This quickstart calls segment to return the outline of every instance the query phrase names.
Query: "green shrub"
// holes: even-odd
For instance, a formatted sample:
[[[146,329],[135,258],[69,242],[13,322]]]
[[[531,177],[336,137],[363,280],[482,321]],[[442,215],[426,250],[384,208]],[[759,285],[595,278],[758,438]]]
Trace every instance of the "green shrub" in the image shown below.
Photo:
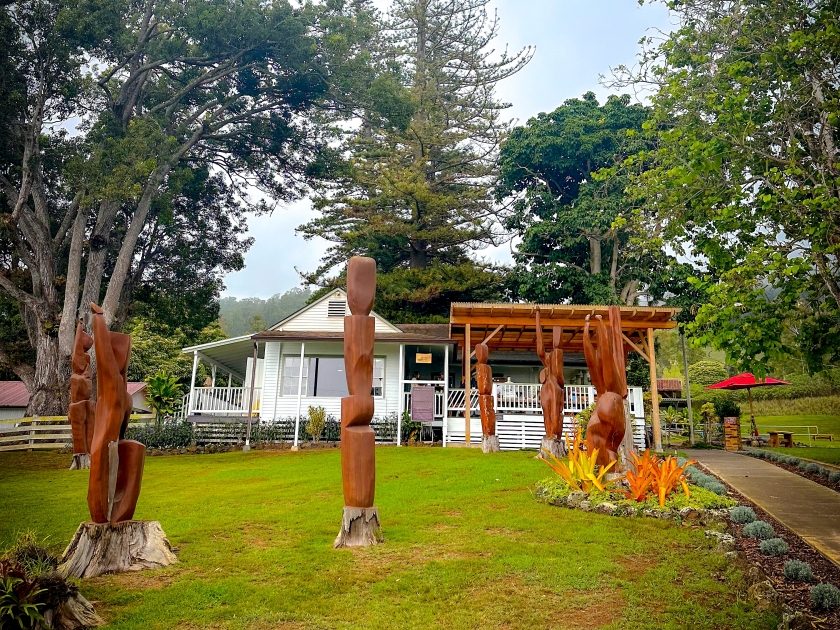
[[[723,398],[713,402],[716,415],[721,420],[728,417],[735,417],[740,418],[741,414],[741,410],[739,405],[735,401],[730,398]]]
[[[196,440],[191,422],[171,420],[159,420],[154,423],[133,428],[129,427],[126,431],[126,439],[140,442],[149,448],[163,449],[172,448],[186,448]]]
[[[797,464],[796,463],[797,468],[803,471],[805,471],[809,465],[809,463],[803,460],[799,460]]]
[[[33,531],[20,533],[15,541],[2,555],[2,560],[18,566],[30,577],[37,577],[49,574],[57,569],[58,561],[43,544],[39,543]]]
[[[747,524],[757,520],[757,518],[753,509],[747,506],[736,506],[730,512],[730,517],[733,522],[739,524]]]
[[[768,523],[760,520],[757,520],[745,525],[743,532],[745,536],[763,540],[768,540],[777,536],[772,526]]]
[[[690,497],[686,497],[682,492],[674,493],[666,502],[666,508],[679,510],[688,507],[699,509],[722,509],[734,507],[736,501],[706,488],[689,484]],[[653,508],[657,507],[659,504],[653,501]]]
[[[710,385],[724,380],[729,376],[723,363],[715,361],[700,361],[689,366],[688,369],[689,380],[691,384],[706,385]]]
[[[305,429],[311,437],[313,443],[318,443],[320,440],[326,424],[326,411],[322,406],[314,407],[310,406],[308,409],[308,415],[309,419]]]
[[[813,582],[813,574],[811,566],[807,563],[799,560],[794,559],[786,562],[783,570],[785,577],[790,580],[800,582]]]
[[[36,601],[45,590],[38,587],[38,579],[30,580],[20,566],[8,561],[0,561],[0,623],[2,628],[19,628],[23,630],[34,627],[37,623],[45,620],[38,607],[46,606],[43,602]]]
[[[797,457],[792,456],[788,456],[785,461],[786,464],[793,466],[798,466],[801,462],[801,460]]]
[[[806,473],[815,474],[819,474],[820,472],[820,468],[821,468],[818,464],[814,463],[807,463],[804,469]]]
[[[830,584],[818,584],[812,587],[810,593],[811,600],[815,608],[830,611],[840,608],[840,589]]]
[[[831,472],[829,476],[829,480],[831,483],[840,485],[840,471],[833,471],[835,472]]]
[[[177,378],[166,370],[161,370],[153,376],[149,377],[146,381],[146,395],[150,406],[159,419],[171,417],[175,410],[176,405],[181,399],[183,394]]]
[[[789,549],[788,545],[782,538],[772,538],[764,540],[760,543],[760,549],[763,554],[768,556],[779,557],[787,554]]]
[[[830,476],[831,472],[829,469],[822,466],[819,466],[818,474],[823,477],[827,478]]]

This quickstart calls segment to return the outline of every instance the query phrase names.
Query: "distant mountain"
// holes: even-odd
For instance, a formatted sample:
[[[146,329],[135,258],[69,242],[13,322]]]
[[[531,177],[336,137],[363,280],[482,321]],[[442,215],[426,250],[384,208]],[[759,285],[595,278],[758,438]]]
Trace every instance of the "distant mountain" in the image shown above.
[[[264,330],[275,324],[304,306],[311,295],[311,291],[307,288],[293,288],[283,293],[279,293],[266,300],[258,298],[248,298],[238,299],[234,297],[225,297],[220,300],[220,324],[225,333],[231,337],[239,336]]]

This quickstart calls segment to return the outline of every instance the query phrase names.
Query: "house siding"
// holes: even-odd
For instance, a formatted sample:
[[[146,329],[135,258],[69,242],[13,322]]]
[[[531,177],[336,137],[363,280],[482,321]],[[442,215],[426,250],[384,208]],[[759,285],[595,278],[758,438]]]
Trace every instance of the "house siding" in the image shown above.
[[[275,326],[271,330],[286,332],[297,331],[344,332],[344,318],[337,316],[328,316],[329,301],[334,300],[346,300],[346,295],[342,292],[337,291],[306,309],[282,324]],[[392,333],[401,331],[374,313],[375,323],[375,331],[379,333]],[[349,309],[345,308],[345,314],[350,315]]]
[[[298,399],[297,394],[282,396],[282,373],[284,357],[289,356],[300,357],[301,342],[267,342],[265,350],[265,367],[263,383],[261,417],[266,420],[294,417],[298,414]],[[385,373],[384,396],[374,399],[374,417],[383,417],[391,413],[397,413],[399,409],[399,344],[389,343],[377,343],[374,347],[374,357],[385,359]],[[310,406],[323,406],[328,414],[340,419],[341,407],[341,397],[309,397],[304,393],[301,399],[300,414],[305,417]],[[305,356],[343,356],[343,342],[306,342],[305,347]]]

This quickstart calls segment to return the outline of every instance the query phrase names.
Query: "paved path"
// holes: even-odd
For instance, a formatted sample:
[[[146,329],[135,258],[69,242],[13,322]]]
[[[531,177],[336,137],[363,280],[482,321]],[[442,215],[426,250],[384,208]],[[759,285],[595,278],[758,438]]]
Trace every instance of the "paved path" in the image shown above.
[[[794,532],[840,567],[840,494],[821,485],[769,463],[752,457],[718,450],[688,450],[687,456],[701,463]]]

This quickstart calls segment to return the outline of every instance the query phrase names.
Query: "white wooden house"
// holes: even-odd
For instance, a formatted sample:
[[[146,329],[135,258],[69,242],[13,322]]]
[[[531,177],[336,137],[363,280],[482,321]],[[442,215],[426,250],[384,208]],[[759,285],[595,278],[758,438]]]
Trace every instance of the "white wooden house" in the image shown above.
[[[192,420],[240,421],[250,413],[262,422],[296,418],[305,420],[310,406],[320,406],[337,419],[340,415],[340,398],[347,395],[343,358],[343,322],[348,311],[345,292],[337,288],[263,332],[182,349],[194,357],[193,381],[181,415]],[[448,445],[466,442],[465,402],[467,389],[462,376],[464,348],[453,336],[450,324],[394,324],[375,313],[374,386],[375,420],[390,417],[400,420],[409,409],[413,387],[435,388],[435,420],[427,425]],[[539,373],[542,368],[535,351],[492,351],[489,362],[492,367],[497,415],[497,432],[503,449],[537,448],[544,431],[539,400]],[[570,419],[595,399],[582,354],[566,354],[566,413]],[[641,389],[632,388],[629,399],[637,440],[643,442],[644,426]],[[481,429],[476,390],[471,388],[469,435],[471,443],[481,443]],[[210,367],[212,376],[209,386],[200,387],[194,380],[199,361]]]

